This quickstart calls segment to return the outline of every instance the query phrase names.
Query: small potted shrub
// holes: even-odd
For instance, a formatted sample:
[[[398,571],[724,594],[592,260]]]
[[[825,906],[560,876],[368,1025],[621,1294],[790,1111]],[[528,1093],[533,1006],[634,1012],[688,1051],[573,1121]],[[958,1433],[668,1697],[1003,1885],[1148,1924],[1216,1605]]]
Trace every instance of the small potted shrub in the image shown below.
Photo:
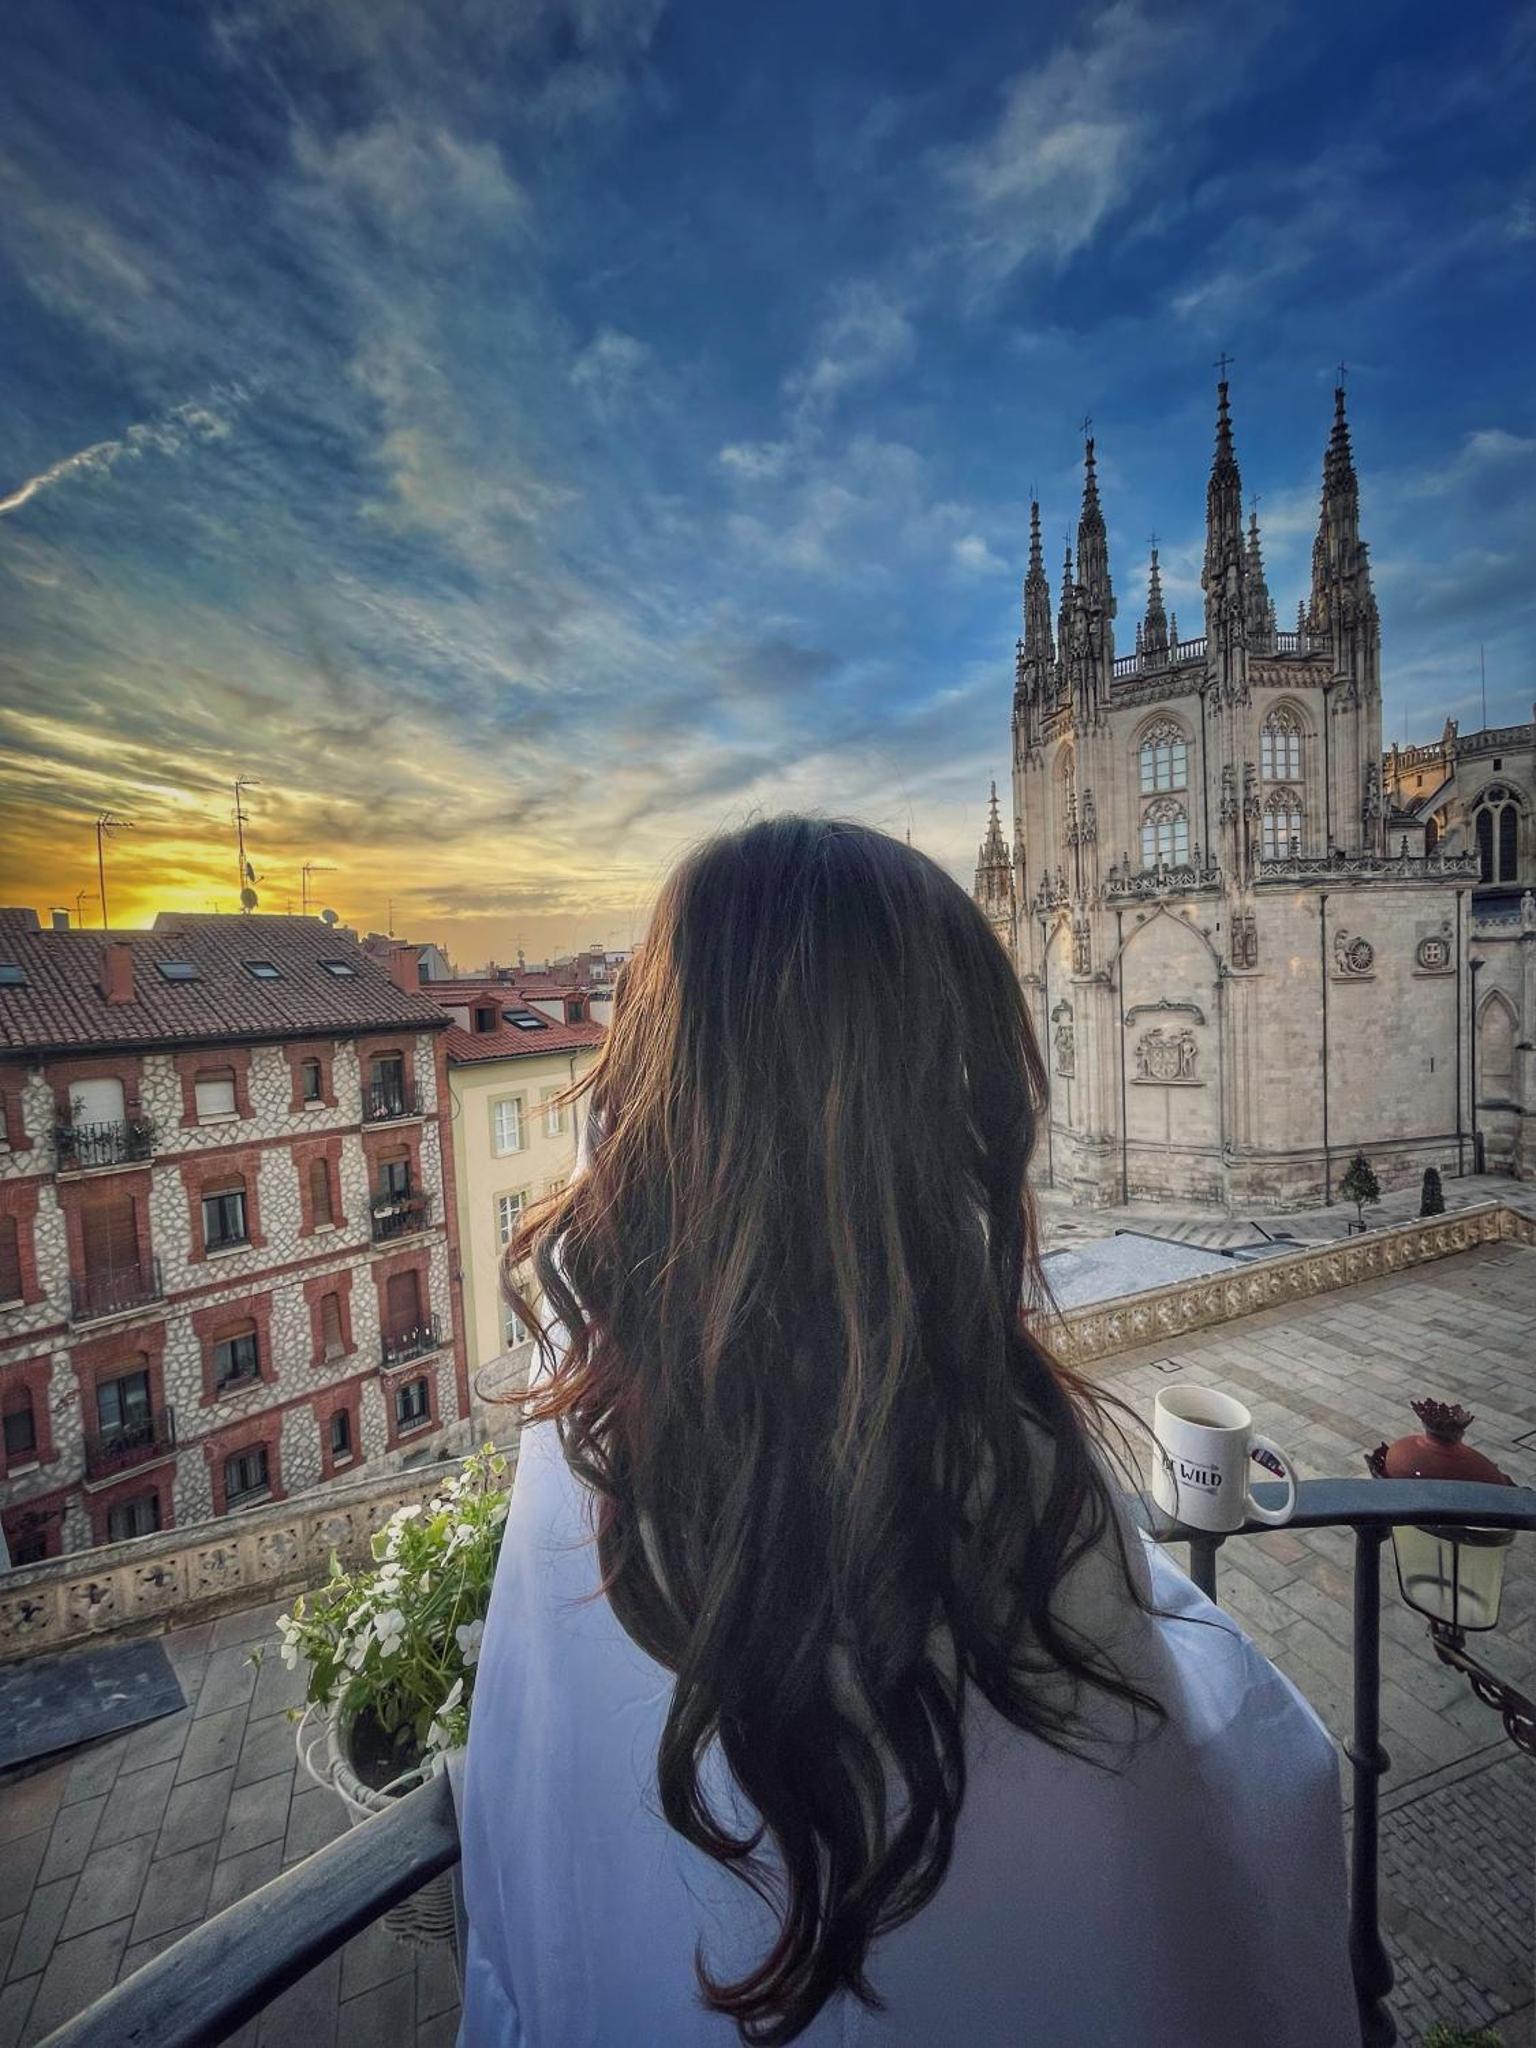
[[[1422,1181],[1420,1218],[1443,1214],[1446,1208],[1440,1174],[1434,1166],[1425,1169]]]
[[[1341,1197],[1356,1204],[1358,1220],[1356,1227],[1361,1232],[1365,1231],[1364,1209],[1367,1204],[1376,1205],[1381,1201],[1381,1190],[1377,1175],[1363,1152],[1356,1152],[1341,1180],[1339,1190]]]
[[[299,1754],[310,1774],[339,1793],[354,1826],[440,1769],[465,1742],[481,1637],[508,1507],[506,1458],[490,1447],[467,1459],[445,1487],[425,1504],[401,1507],[371,1539],[372,1565],[347,1573],[333,1556],[330,1580],[316,1592],[300,1595],[277,1624],[283,1661],[291,1669],[308,1661],[307,1705],[298,1730]],[[451,1881],[441,1877],[383,1917],[390,1931],[409,1941],[450,1939],[453,1929]]]

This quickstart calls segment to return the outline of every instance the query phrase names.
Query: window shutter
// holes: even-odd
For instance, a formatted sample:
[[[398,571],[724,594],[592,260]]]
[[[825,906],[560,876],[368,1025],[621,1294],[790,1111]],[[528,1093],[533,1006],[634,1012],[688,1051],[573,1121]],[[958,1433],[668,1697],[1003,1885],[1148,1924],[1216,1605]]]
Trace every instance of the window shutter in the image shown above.
[[[311,1162],[309,1170],[311,1200],[314,1225],[331,1225],[334,1221],[329,1164],[323,1159],[316,1159]]]
[[[328,1359],[341,1355],[344,1348],[339,1294],[332,1292],[321,1297],[321,1347],[323,1356]]]
[[[421,1314],[417,1272],[413,1269],[389,1276],[386,1289],[386,1317],[389,1336],[401,1337],[421,1326]]]
[[[82,1239],[86,1272],[93,1276],[134,1269],[138,1264],[138,1247],[133,1197],[107,1197],[90,1203],[82,1209]]]
[[[200,1075],[195,1079],[194,1088],[197,1114],[199,1122],[235,1116],[237,1111],[234,1070],[224,1070],[220,1072]]]
[[[7,1391],[3,1404],[3,1440],[7,1459],[14,1461],[33,1457],[36,1452],[36,1432],[31,1392],[26,1386],[16,1386]]]
[[[0,1220],[0,1302],[20,1299],[22,1292],[19,1239],[19,1220],[14,1216],[2,1216]]]

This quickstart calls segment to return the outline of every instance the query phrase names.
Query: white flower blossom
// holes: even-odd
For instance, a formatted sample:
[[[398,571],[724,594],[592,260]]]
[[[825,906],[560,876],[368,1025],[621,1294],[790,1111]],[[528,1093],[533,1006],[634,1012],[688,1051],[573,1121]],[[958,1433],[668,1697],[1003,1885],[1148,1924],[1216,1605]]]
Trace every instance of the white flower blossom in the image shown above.
[[[377,1636],[381,1657],[388,1659],[398,1650],[405,1628],[405,1617],[398,1608],[390,1608],[378,1613],[373,1624]]]
[[[465,1667],[472,1667],[478,1662],[481,1641],[484,1631],[484,1620],[476,1619],[469,1623],[459,1625],[454,1632]]]

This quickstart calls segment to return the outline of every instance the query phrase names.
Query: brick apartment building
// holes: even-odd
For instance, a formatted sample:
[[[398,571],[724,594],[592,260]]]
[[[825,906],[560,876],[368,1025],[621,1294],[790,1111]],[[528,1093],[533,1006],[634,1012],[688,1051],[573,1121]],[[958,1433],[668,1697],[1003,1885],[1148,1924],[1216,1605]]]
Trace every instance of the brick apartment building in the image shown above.
[[[463,1444],[469,1434],[443,1012],[422,994],[410,948],[381,963],[316,919],[164,915],[148,933],[43,930],[31,911],[0,910],[0,1518],[13,1564],[188,1523]]]

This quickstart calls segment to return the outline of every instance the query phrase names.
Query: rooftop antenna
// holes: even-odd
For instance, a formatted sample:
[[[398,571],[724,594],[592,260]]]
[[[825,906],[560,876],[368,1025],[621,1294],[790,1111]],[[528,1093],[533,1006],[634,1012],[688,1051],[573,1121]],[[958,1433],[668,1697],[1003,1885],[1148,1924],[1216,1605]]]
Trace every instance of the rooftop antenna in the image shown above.
[[[83,902],[90,900],[99,900],[94,892],[89,892],[83,888],[75,894],[75,922],[77,928],[83,928]]]
[[[394,937],[394,898],[390,896],[387,900],[387,917],[386,921],[387,935],[392,938]]]
[[[100,905],[103,931],[109,929],[107,892],[105,887],[104,848],[105,839],[121,831],[136,829],[132,821],[107,811],[100,813],[95,825]]]
[[[329,873],[335,871],[334,867],[328,864],[305,862],[301,868],[301,915],[309,916],[310,886],[310,877],[316,873]]]
[[[255,908],[259,900],[254,885],[258,879],[246,855],[244,827],[249,820],[243,809],[242,792],[250,787],[259,786],[253,779],[241,776],[234,782],[234,820],[237,836],[238,866],[238,893],[242,912],[248,914]]]
[[[1481,642],[1479,647],[1482,705],[1482,721],[1484,730],[1488,729],[1488,721],[1486,691],[1486,667],[1484,646]]]

